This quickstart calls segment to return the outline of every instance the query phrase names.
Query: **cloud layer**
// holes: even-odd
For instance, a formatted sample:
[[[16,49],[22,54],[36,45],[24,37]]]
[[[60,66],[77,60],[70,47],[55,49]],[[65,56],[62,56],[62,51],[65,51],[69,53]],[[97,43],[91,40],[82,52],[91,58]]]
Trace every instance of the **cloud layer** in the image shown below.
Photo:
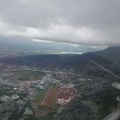
[[[0,35],[14,36],[23,37],[33,38],[45,40],[62,42],[78,44],[89,45],[105,45],[109,46],[120,45],[120,5],[120,1],[118,0],[2,0],[4,1],[0,1]]]

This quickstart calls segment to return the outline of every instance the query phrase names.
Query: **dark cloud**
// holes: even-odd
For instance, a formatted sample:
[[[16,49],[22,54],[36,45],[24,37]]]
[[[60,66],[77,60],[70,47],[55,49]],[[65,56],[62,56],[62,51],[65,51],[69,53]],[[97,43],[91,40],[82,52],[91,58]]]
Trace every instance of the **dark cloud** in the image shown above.
[[[118,0],[2,0],[4,1],[0,1],[0,33],[1,35],[20,36],[24,37],[37,38],[46,40],[50,40],[80,44],[95,45],[120,45],[120,29],[119,31],[120,25],[120,1]]]

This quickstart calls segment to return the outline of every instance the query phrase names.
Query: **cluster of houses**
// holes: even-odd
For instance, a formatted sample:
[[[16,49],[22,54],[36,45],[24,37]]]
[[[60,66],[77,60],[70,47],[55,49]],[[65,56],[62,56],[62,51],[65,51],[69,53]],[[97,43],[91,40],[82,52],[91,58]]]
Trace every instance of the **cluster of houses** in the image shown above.
[[[62,106],[66,106],[67,105],[73,100],[76,95],[77,91],[73,88],[60,88],[60,90],[58,92],[57,99],[57,103]]]
[[[19,99],[19,96],[16,94],[14,94],[10,97],[6,95],[1,96],[0,99],[1,101],[6,102],[11,100],[15,100]]]

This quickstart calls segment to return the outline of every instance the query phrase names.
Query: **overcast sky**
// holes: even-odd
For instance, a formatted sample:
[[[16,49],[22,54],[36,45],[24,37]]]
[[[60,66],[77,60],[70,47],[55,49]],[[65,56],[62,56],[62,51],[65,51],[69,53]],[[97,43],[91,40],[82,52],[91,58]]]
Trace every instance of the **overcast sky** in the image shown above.
[[[52,41],[56,41],[84,45],[92,45],[90,46],[98,45],[96,46],[102,45],[109,46],[120,45],[120,0],[0,0],[0,35],[11,36],[25,37],[39,39]]]

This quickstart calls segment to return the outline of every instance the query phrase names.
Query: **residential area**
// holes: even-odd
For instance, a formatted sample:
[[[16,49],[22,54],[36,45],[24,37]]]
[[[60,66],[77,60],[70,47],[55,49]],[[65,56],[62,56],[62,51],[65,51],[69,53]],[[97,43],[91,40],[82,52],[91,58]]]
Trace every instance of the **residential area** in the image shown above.
[[[89,95],[94,94],[98,91],[106,89],[111,82],[106,81],[108,79],[106,73],[105,76],[106,80],[105,79],[101,79],[101,77],[93,77],[89,75],[85,72],[81,70],[78,74],[72,68],[69,70],[63,69],[65,70],[61,70],[57,68],[53,70],[37,67],[30,67],[18,65],[7,65],[1,64],[0,82],[1,82],[0,87],[0,119],[5,120],[26,120],[38,118],[45,116],[50,113],[54,111],[55,111],[54,115],[55,117],[62,113],[63,110],[73,103],[75,99],[79,98],[83,101],[84,97]]]

